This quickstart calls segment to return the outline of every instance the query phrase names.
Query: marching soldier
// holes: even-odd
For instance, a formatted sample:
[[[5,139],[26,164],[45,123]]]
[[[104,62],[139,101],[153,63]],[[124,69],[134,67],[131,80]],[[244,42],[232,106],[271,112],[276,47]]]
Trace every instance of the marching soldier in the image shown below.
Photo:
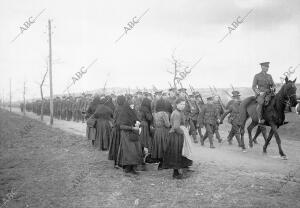
[[[216,106],[218,110],[219,116],[220,118],[223,114],[224,112],[221,102],[220,104],[220,99],[217,94],[214,98],[214,101],[213,102]],[[219,124],[217,124],[215,131],[216,138],[217,138],[219,143],[223,142],[222,141],[219,131]]]
[[[255,75],[253,81],[252,88],[257,98],[257,107],[256,109],[259,121],[258,121],[260,125],[264,124],[264,121],[262,117],[262,111],[263,105],[264,103],[269,101],[273,91],[274,93],[275,87],[276,87],[271,75],[267,73],[269,68],[269,63],[271,62],[262,62],[264,63],[260,63],[261,67],[261,72]]]
[[[197,104],[195,99],[195,95],[194,94],[190,94],[192,95],[189,95],[190,100],[189,105],[190,113],[190,117],[189,121],[190,127],[189,134],[192,135],[193,139],[195,143],[198,143],[197,136],[196,138],[197,132],[198,127],[199,129],[199,114],[200,110]]]
[[[233,91],[232,94],[232,100],[228,103],[226,107],[227,107],[225,112],[222,116],[220,120],[220,124],[222,124],[225,117],[229,114],[228,121],[232,126],[230,131],[228,137],[227,137],[229,145],[231,145],[233,137],[235,136],[237,140],[239,147],[241,144],[240,134],[239,117],[239,108],[241,103],[239,91]]]
[[[66,119],[66,97],[64,96],[62,97],[61,106],[61,119],[64,120]]]
[[[58,97],[57,108],[57,113],[58,119],[61,119],[61,112],[62,108],[61,110],[62,106],[62,101],[60,97]]]
[[[203,123],[205,126],[206,131],[204,136],[201,140],[200,139],[202,147],[204,144],[204,142],[207,137],[209,138],[210,146],[210,148],[215,148],[215,146],[213,144],[213,136],[218,125],[220,121],[220,113],[218,112],[218,108],[213,103],[213,97],[208,97],[207,100],[207,104],[204,105],[202,110],[200,114],[200,119]]]
[[[195,92],[195,101],[199,110],[198,125],[197,129],[199,134],[200,138],[203,138],[202,128],[204,128],[204,126],[203,122],[201,122],[200,116],[200,112],[201,112],[204,105],[204,102],[203,102],[201,94],[199,92]]]

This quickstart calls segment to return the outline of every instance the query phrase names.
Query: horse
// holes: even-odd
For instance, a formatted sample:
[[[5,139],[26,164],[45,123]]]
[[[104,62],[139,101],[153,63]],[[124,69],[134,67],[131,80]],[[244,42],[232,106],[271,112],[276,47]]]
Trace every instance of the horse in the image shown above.
[[[279,153],[282,159],[287,159],[287,158],[281,147],[281,140],[277,131],[279,127],[285,124],[285,116],[284,111],[287,104],[294,108],[297,104],[296,91],[297,89],[295,84],[296,80],[292,81],[286,77],[285,82],[279,91],[276,95],[272,97],[268,105],[263,108],[262,116],[265,121],[265,125],[272,127],[267,138],[265,133],[263,132],[265,143],[263,147],[263,153],[267,153],[267,147],[269,144],[273,135],[275,135],[276,141],[279,149]],[[245,130],[244,130],[246,122],[250,116],[253,122],[247,127],[249,138],[249,146],[253,148],[253,142],[251,133],[254,127],[258,125],[258,118],[256,110],[257,105],[255,95],[250,97],[246,98],[241,102],[240,109],[240,122],[241,142],[241,146],[244,152],[245,151],[244,136]],[[264,131],[263,127],[261,130]]]

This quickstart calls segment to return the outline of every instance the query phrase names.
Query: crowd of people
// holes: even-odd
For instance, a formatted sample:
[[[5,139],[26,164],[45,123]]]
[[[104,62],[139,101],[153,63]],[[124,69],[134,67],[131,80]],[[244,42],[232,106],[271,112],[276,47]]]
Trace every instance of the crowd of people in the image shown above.
[[[63,97],[61,100],[58,96],[54,101],[54,118],[61,119],[87,122],[86,135],[96,149],[109,152],[108,159],[114,161],[115,168],[123,168],[126,173],[138,174],[137,169],[138,166],[145,170],[145,163],[158,163],[158,170],[165,169],[173,169],[173,177],[180,180],[183,176],[184,169],[188,171],[192,163],[192,159],[191,142],[198,143],[199,139],[202,146],[208,137],[210,148],[215,148],[213,139],[214,134],[219,143],[223,142],[219,132],[219,126],[228,115],[228,121],[232,127],[226,139],[231,146],[234,136],[240,148],[245,149],[244,143],[241,139],[240,114],[240,108],[241,104],[240,95],[240,91],[232,90],[232,98],[225,107],[218,95],[214,95],[206,98],[206,103],[202,98],[201,94],[191,88],[189,95],[186,88],[171,88],[167,91],[162,91],[158,90],[153,94],[146,91],[138,91],[134,94],[116,95],[95,94],[93,98],[91,94],[83,94],[79,97]],[[271,75],[267,73],[269,66],[269,62],[260,63],[262,71],[254,76],[252,88],[256,96],[258,103],[256,108],[258,120],[262,129],[265,121],[262,116],[262,109],[264,104],[269,103],[270,99],[274,96],[275,86]],[[26,104],[26,110],[41,114],[41,101],[34,101],[36,102]],[[45,102],[45,114],[49,115],[49,102]],[[258,135],[261,131],[257,131],[254,140],[255,142]],[[204,127],[205,133],[202,132]]]
[[[145,170],[145,163],[158,163],[158,170],[165,169],[173,169],[173,177],[179,179],[183,177],[183,172],[189,171],[189,168],[192,164],[191,142],[198,143],[199,137],[202,146],[208,137],[211,148],[215,148],[213,141],[214,133],[217,139],[221,144],[222,140],[218,131],[218,126],[222,122],[226,115],[230,114],[229,120],[233,125],[233,127],[228,137],[229,144],[232,144],[232,139],[235,135],[240,146],[238,131],[234,125],[238,118],[238,112],[237,108],[240,102],[240,95],[238,91],[233,91],[232,99],[224,108],[219,97],[217,96],[208,97],[206,103],[204,103],[200,93],[194,92],[188,95],[185,88],[178,89],[170,88],[168,92],[158,91],[154,93],[154,97],[151,93],[138,91],[133,95],[128,94],[116,96],[95,95],[87,110],[85,117],[87,120],[87,128],[86,135],[94,147],[102,151],[108,151],[108,159],[113,160],[116,168],[123,168],[126,173],[138,174],[137,169],[138,166]],[[206,129],[205,135],[202,132],[202,128]]]

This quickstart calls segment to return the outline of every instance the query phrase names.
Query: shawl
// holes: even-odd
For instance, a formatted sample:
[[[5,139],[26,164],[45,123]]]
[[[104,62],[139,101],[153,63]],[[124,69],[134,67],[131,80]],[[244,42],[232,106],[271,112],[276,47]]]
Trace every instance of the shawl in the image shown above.
[[[121,125],[132,126],[134,126],[137,120],[138,120],[135,110],[130,108],[130,106],[128,102],[127,101],[121,109],[120,114],[117,120],[117,123]]]

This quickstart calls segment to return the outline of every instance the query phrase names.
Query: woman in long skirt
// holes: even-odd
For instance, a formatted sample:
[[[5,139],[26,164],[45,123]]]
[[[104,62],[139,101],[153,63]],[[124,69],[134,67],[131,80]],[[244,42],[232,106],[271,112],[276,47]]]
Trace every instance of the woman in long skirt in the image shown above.
[[[113,114],[113,112],[111,108],[106,105],[107,101],[107,99],[106,98],[102,98],[100,101],[100,104],[97,108],[94,116],[97,120],[96,127],[96,133],[95,146],[100,150],[108,150],[109,146],[111,131],[111,121]]]
[[[121,111],[119,116],[118,121],[120,125],[121,134],[120,139],[120,146],[118,156],[118,165],[122,166],[126,173],[138,174],[136,171],[137,166],[142,164],[143,160],[142,148],[139,139],[138,131],[139,129],[138,123],[138,119],[135,111],[133,102],[130,99],[124,106]]]
[[[85,119],[87,120],[86,135],[87,139],[92,141],[92,145],[94,146],[95,145],[96,131],[95,125],[96,123],[96,119],[94,118],[94,114],[99,104],[100,106],[100,98],[97,94],[89,105],[86,114]]]
[[[184,109],[185,105],[185,100],[181,98],[179,98],[175,101],[176,107],[176,109],[172,112],[170,120],[171,126],[171,130],[169,131],[167,148],[165,153],[163,157],[163,166],[164,168],[173,169],[173,178],[177,179],[181,179],[183,174],[179,172],[179,169],[186,168],[187,168],[192,165],[192,160],[191,160],[186,157],[182,156],[183,151],[184,137],[184,132],[181,127],[185,125],[185,119],[182,110]]]
[[[155,114],[154,117],[154,124],[155,130],[153,142],[153,147],[151,153],[151,158],[155,161],[159,162],[158,170],[161,170],[162,168],[163,156],[165,152],[166,151],[168,134],[170,129],[169,114],[168,114],[165,101],[163,99],[159,99],[156,104]]]
[[[149,153],[150,151],[151,153],[152,145],[152,138],[150,134],[150,126],[153,122],[153,118],[151,108],[151,100],[147,98],[144,98],[141,105],[140,110],[140,118],[141,122],[140,126],[141,126],[140,140],[142,147],[142,149],[147,148]]]
[[[110,142],[109,149],[108,159],[110,160],[114,160],[114,165],[117,169],[117,155],[119,150],[120,142],[120,126],[118,122],[118,119],[123,106],[126,100],[125,96],[121,95],[117,97],[117,103],[116,101],[117,106],[115,111],[114,112],[113,121],[113,125],[112,129]]]

